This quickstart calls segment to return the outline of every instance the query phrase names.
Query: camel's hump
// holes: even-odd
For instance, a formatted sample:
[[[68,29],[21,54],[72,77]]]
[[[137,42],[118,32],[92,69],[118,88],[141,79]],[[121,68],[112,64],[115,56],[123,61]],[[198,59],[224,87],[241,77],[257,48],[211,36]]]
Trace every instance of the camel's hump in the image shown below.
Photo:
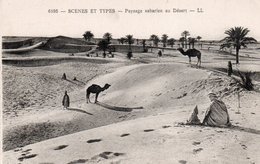
[[[100,86],[96,84],[92,84],[92,85],[88,87],[88,89],[91,88],[99,88]]]
[[[188,49],[187,52],[194,53],[200,53],[200,51],[196,49]]]

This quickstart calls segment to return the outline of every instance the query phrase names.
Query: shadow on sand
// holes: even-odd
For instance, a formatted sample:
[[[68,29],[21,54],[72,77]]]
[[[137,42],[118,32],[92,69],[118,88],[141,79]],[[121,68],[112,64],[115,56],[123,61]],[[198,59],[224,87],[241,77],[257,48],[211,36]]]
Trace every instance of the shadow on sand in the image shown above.
[[[134,109],[143,109],[143,107],[120,107],[114,106],[99,102],[96,103],[96,104],[108,109],[118,111],[126,112],[130,112]]]
[[[78,85],[78,84],[71,80],[67,79],[65,80],[76,85]]]
[[[233,126],[229,127],[229,129],[236,130],[238,131],[250,133],[260,135],[260,130],[250,128],[237,126],[231,125]]]
[[[83,113],[90,115],[94,115],[91,113],[89,113],[81,109],[73,108],[67,108],[68,110],[75,111]]]
[[[77,80],[72,80],[82,84],[83,85],[87,84],[82,81],[80,81],[76,79]]]
[[[248,128],[249,127],[244,127],[232,125],[229,127],[222,127],[212,126],[198,125],[188,124],[181,122],[182,123],[178,123],[175,127],[188,126],[193,126],[205,128],[205,127],[214,128],[220,128],[233,130],[243,132],[254,134],[260,135],[260,130],[256,129]]]

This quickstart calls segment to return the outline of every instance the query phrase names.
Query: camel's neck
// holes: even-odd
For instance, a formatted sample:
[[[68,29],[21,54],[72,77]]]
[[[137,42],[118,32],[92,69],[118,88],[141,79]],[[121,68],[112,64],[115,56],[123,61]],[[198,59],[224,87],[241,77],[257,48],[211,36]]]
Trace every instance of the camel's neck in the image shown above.
[[[100,89],[103,91],[107,89],[105,86],[104,86],[104,87]]]
[[[187,55],[185,51],[182,49],[178,50],[184,55],[186,56]]]

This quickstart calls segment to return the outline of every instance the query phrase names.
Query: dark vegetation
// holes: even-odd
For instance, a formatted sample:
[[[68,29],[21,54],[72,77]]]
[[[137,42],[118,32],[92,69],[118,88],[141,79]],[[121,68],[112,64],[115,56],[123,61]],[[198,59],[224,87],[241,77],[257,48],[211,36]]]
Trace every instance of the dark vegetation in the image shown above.
[[[238,71],[240,79],[241,79],[240,82],[241,87],[242,87],[250,91],[253,90],[254,90],[254,84],[252,82],[252,75],[253,75],[251,71],[248,71],[243,73],[239,71]]]

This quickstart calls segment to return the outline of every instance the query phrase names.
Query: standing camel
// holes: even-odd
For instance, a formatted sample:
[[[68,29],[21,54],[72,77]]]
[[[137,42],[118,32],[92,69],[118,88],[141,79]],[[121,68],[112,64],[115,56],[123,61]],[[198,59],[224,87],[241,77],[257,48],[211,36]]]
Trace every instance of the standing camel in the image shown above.
[[[94,84],[91,85],[91,86],[87,88],[86,93],[87,104],[89,101],[90,103],[89,95],[90,97],[90,93],[96,93],[95,101],[94,103],[98,102],[97,100],[99,93],[107,89],[112,85],[108,84],[105,84],[103,88],[101,86]]]
[[[197,57],[198,59],[198,61],[196,65],[198,66],[198,63],[200,68],[201,64],[201,52],[199,50],[195,49],[188,49],[186,52],[181,48],[176,49],[179,51],[185,56],[187,55],[189,58],[189,62],[191,65],[191,57]]]

